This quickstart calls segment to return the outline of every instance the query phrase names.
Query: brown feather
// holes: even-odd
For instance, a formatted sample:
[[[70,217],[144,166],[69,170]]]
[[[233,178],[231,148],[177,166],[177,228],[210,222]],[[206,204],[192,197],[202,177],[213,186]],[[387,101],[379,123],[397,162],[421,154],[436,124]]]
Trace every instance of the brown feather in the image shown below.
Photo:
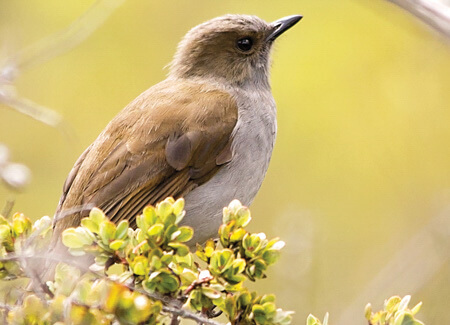
[[[220,166],[230,161],[232,154],[232,133],[238,117],[237,105],[231,95],[212,86],[188,81],[166,80],[140,95],[112,120],[98,138],[78,160],[71,172],[65,186],[58,212],[83,204],[92,203],[103,209],[112,220],[130,219],[131,224],[146,205],[154,204],[168,196],[180,197],[186,194],[209,179],[219,170]],[[71,226],[77,226],[84,214],[81,213],[58,222],[57,229],[62,230]]]
[[[92,146],[91,144],[80,156],[77,160],[72,169],[67,177],[63,186],[63,193],[60,199],[59,204],[57,210],[60,210],[60,208],[65,199],[68,192],[77,174],[79,169],[85,158]]]

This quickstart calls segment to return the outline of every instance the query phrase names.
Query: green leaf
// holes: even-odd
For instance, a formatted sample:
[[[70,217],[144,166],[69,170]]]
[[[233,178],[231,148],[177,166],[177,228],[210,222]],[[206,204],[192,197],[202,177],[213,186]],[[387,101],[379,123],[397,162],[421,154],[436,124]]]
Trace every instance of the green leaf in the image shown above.
[[[57,289],[59,294],[69,295],[73,290],[79,280],[80,276],[80,271],[78,268],[62,263],[58,263],[55,269],[55,285]]]
[[[115,251],[120,249],[125,243],[125,241],[121,240],[114,240],[114,241],[110,243],[109,247],[113,250],[115,250]]]
[[[403,300],[398,296],[391,296],[385,303],[385,309],[388,313],[392,314],[396,312],[400,303]]]
[[[24,305],[24,314],[29,316],[26,318],[36,318],[36,320],[40,320],[44,315],[45,311],[46,311],[42,302],[37,296],[33,295],[30,295],[25,298],[23,305]]]
[[[175,223],[176,221],[176,216],[172,213],[170,214],[164,219],[164,223],[165,227],[169,227],[171,226],[176,227]]]
[[[245,260],[243,259],[235,259],[232,264],[233,269],[233,273],[238,274],[236,273],[241,273],[245,270],[246,264]]]
[[[32,224],[30,220],[24,215],[20,213],[16,213],[13,217],[12,228],[12,232],[15,238],[23,234],[26,234],[30,232],[32,228]]]
[[[411,297],[410,295],[406,295],[400,302],[399,307],[398,305],[398,310],[401,311],[406,310],[410,301]]]
[[[149,227],[145,220],[145,216],[142,214],[143,215],[138,215],[136,218],[136,224],[138,229],[136,230],[142,230],[146,231]]]
[[[246,278],[244,275],[240,274],[229,274],[227,273],[222,275],[229,283],[230,285],[234,287],[233,289],[229,287],[226,288],[230,291],[238,291],[242,288],[238,287],[240,283],[244,281]]]
[[[262,305],[267,318],[273,318],[276,312],[276,307],[275,303],[271,302],[267,302]]]
[[[418,304],[411,309],[412,314],[415,315],[418,313],[422,305],[422,302],[419,302]]]
[[[165,227],[164,237],[166,242],[173,241],[174,241],[175,237],[179,235],[180,233],[177,226],[173,224],[166,224]]]
[[[186,214],[185,210],[184,212],[183,210],[180,214],[176,215],[174,214],[176,217],[174,223],[176,225],[178,225],[183,219]]]
[[[285,242],[280,240],[278,239],[280,238],[274,238],[267,243],[266,248],[267,249],[276,250],[278,251],[285,247]]]
[[[170,264],[174,258],[175,257],[172,252],[168,253],[165,252],[163,256],[161,256],[161,259],[160,257],[162,263],[166,265]]]
[[[170,243],[167,245],[175,250],[176,250],[177,255],[182,256],[186,256],[189,252],[189,248],[185,244],[179,243]]]
[[[245,255],[250,258],[256,256],[260,248],[262,239],[266,239],[264,234],[246,234],[243,239],[243,245],[242,245],[245,251]]]
[[[143,216],[144,220],[147,225],[147,227],[149,227],[153,225],[157,222],[157,216],[155,208],[152,206],[146,206],[143,210]]]
[[[149,276],[148,280],[144,281],[144,288],[148,291],[152,292],[157,291],[163,294],[165,294],[177,291],[179,287],[179,281],[177,277],[172,274],[168,271],[161,271],[159,272],[154,272]]]
[[[183,212],[185,204],[185,202],[183,198],[178,198],[173,205],[173,213],[177,216],[181,215]],[[179,219],[178,221],[180,221]]]
[[[423,323],[417,320],[415,320],[413,315],[409,312],[400,312],[396,317],[394,321],[393,325],[423,325]]]
[[[62,235],[62,241],[65,246],[69,248],[81,248],[84,246],[84,242],[77,233],[75,228],[69,228],[65,230],[64,231]]]
[[[141,228],[138,228],[136,231],[135,235],[135,239],[140,243],[144,241],[145,239],[146,241],[146,235],[144,231],[143,232]]]
[[[161,219],[164,223],[165,221],[169,215],[171,215],[173,211],[173,207],[171,203],[166,199],[166,200],[157,204],[156,209],[157,214]]]
[[[244,227],[248,225],[251,220],[251,216],[250,211],[247,207],[242,207],[238,209],[236,214],[237,224],[235,224],[239,227]]]
[[[202,294],[211,299],[217,299],[221,297],[221,292],[218,291],[208,287],[204,287],[201,289],[202,293]]]
[[[181,233],[181,231],[177,230],[173,232],[170,236],[170,240],[172,241],[176,239]],[[174,226],[175,228],[177,227],[175,226]]]
[[[12,245],[13,245],[11,229],[9,226],[10,225],[1,224],[0,227],[0,243],[4,246],[8,248],[12,249]]]
[[[188,269],[184,269],[180,276],[181,281],[184,286],[188,286],[192,284],[193,282],[197,280],[198,274],[193,271]]]
[[[239,295],[238,301],[240,305],[244,307],[249,305],[252,301],[252,297],[250,293],[246,291]]]
[[[157,223],[150,227],[147,232],[148,235],[154,237],[161,235],[164,230],[164,225],[160,223]]]
[[[107,220],[105,220],[100,223],[100,227],[99,234],[103,243],[103,244],[107,245],[115,238],[116,228],[115,224]]]
[[[107,219],[103,211],[98,208],[93,208],[90,212],[89,217],[91,220],[99,225],[100,225],[100,223]]]
[[[321,325],[321,324],[320,320],[311,314],[309,314],[307,318],[306,324],[309,325]]]
[[[230,238],[229,238],[231,242],[237,242],[243,239],[247,232],[242,228],[238,228],[238,229],[231,233],[231,234]]]
[[[368,303],[365,308],[365,316],[366,320],[368,320],[369,321],[371,317],[372,313],[372,307],[370,303]]]
[[[0,213],[0,225],[9,225],[9,223],[7,219],[2,215]]]
[[[75,257],[83,256],[87,254],[86,253],[84,249],[82,248],[69,248],[68,250],[71,255]]]
[[[186,242],[192,239],[194,232],[192,228],[191,227],[183,226],[178,229],[180,232],[180,234],[176,237],[177,241],[182,242]]]
[[[75,231],[80,238],[84,243],[84,245],[92,245],[92,244],[96,239],[95,235],[86,228],[81,227],[77,227],[75,230]]]
[[[266,324],[266,323],[268,320],[265,313],[263,306],[256,304],[258,305],[253,305],[252,309],[253,317],[258,324]]]
[[[201,293],[197,290],[193,290],[189,295],[189,297],[185,305],[187,307],[189,307],[197,311],[202,311],[201,297]]]
[[[14,261],[5,261],[3,264],[3,268],[6,270],[9,275],[16,275],[20,273],[21,269],[18,263]]]
[[[92,219],[88,218],[83,218],[81,221],[81,225],[89,230],[94,233],[98,233],[99,231],[99,224],[93,221]]]
[[[242,206],[241,202],[239,200],[235,199],[228,205],[228,209],[229,209],[231,213],[235,215],[237,212]]]
[[[137,275],[146,275],[147,271],[148,261],[146,257],[142,256],[138,256],[133,260],[132,265],[133,273]]]
[[[228,249],[223,249],[225,250],[218,251],[214,251],[212,254],[210,262],[210,270],[213,274],[218,275],[224,272],[231,266],[234,259],[234,256],[232,251]]]
[[[95,263],[101,266],[104,266],[109,259],[110,257],[106,255],[99,255],[95,257]]]
[[[280,256],[280,252],[278,250],[274,250],[270,249],[270,250],[265,251],[262,256],[262,257],[267,264],[269,265],[273,264],[278,260]]]
[[[163,266],[163,264],[161,260],[162,259],[155,255],[151,257],[150,268],[153,270],[158,270],[162,268]]]
[[[229,317],[233,319],[234,318],[237,311],[236,310],[236,304],[234,296],[228,295],[225,300],[224,306],[224,310],[229,316]]]
[[[264,304],[268,302],[275,302],[276,297],[275,296],[274,294],[266,294],[268,295],[263,295],[261,298],[260,304]]]
[[[223,211],[223,215],[222,222],[223,224],[227,224],[231,219],[232,214],[230,210],[229,211],[228,207],[224,207]]]
[[[128,220],[123,220],[118,224],[115,236],[116,239],[125,239],[127,236],[128,232],[129,224]]]

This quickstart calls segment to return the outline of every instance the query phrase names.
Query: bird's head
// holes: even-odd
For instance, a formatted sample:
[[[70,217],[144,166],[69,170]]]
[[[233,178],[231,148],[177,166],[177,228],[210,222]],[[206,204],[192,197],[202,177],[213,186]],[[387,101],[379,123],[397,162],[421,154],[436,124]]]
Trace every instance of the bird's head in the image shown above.
[[[240,15],[226,15],[208,21],[197,26],[188,32],[179,44],[177,51],[170,67],[170,76],[177,78],[209,78],[233,84],[243,84],[249,81],[268,84],[268,71],[270,59],[270,51],[274,40],[285,31],[297,23],[303,17],[298,15],[286,17],[271,23],[266,22],[256,16]]]

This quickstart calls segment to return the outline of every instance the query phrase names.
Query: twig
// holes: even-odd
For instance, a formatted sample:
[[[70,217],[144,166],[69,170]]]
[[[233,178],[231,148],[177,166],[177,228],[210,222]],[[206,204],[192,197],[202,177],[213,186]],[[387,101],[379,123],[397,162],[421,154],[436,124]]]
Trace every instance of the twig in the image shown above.
[[[28,99],[19,97],[15,94],[9,94],[5,92],[0,92],[0,102],[9,107],[38,121],[53,127],[58,127],[62,121],[62,116],[55,111],[48,108],[35,103]]]
[[[180,323],[179,317],[176,315],[172,315],[171,324],[169,325],[179,325]]]
[[[60,129],[69,139],[73,138],[73,134],[63,122],[62,116],[53,110],[35,103],[18,95],[13,84],[19,73],[32,66],[46,61],[64,53],[72,49],[78,45],[90,35],[111,15],[114,10],[122,4],[125,0],[97,0],[82,16],[66,28],[54,34],[49,36],[38,42],[29,46],[8,58],[0,68],[0,102],[9,107],[36,120],[53,127]]]
[[[190,319],[195,321],[200,324],[211,325],[224,325],[222,324],[214,321],[210,319],[208,319],[204,317],[199,314],[194,314],[183,309],[176,309],[172,307],[164,306],[163,307],[163,311],[168,312],[172,314],[177,315],[180,317]]]
[[[33,268],[28,266],[26,260],[23,256],[19,256],[19,260],[26,275],[31,281],[31,286],[36,294],[41,300],[46,305],[45,292],[49,290],[45,290],[46,285],[41,280],[41,279],[37,273]]]
[[[0,304],[0,309],[3,309],[9,311],[14,307],[12,306],[7,304],[1,303]]]
[[[102,274],[93,271],[84,265],[77,263],[72,260],[60,255],[25,255],[9,254],[7,257],[0,258],[0,262],[15,261],[25,259],[39,259],[48,260],[54,262],[62,262],[80,269],[81,271],[90,273],[101,279],[124,286],[131,290],[138,292],[152,299],[161,301],[163,304],[163,311],[179,317],[193,320],[200,324],[211,325],[224,325],[204,317],[203,315],[190,312],[181,308],[181,302],[175,299],[164,296],[154,293],[150,293],[142,289],[113,280]]]
[[[76,206],[72,208],[61,211],[56,214],[55,215],[53,219],[53,226],[55,226],[58,221],[72,215],[76,213],[88,211],[92,210],[95,206],[94,204],[89,203],[82,205]]]
[[[387,0],[396,4],[414,15],[444,35],[450,38],[450,6],[446,5],[443,1],[435,0]]]
[[[8,200],[7,200],[5,205],[1,214],[6,218],[8,218],[9,217],[14,206],[15,202],[15,201],[10,199]]]
[[[78,45],[91,35],[95,30],[99,28],[114,11],[116,9],[123,4],[125,0],[97,0],[84,14],[66,28],[53,34],[30,46],[21,51],[12,58],[11,66],[20,71],[28,68],[39,63],[41,63],[60,55],[72,49]]]

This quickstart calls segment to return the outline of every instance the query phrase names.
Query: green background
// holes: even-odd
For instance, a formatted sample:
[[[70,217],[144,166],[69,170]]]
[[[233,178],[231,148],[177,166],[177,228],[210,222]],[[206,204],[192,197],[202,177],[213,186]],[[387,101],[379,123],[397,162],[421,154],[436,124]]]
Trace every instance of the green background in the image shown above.
[[[33,172],[32,184],[22,193],[16,194],[0,186],[0,207],[9,198],[16,198],[15,208],[33,218],[53,214],[65,178],[77,157],[95,138],[114,115],[141,92],[165,78],[168,70],[162,68],[169,63],[179,40],[192,27],[213,17],[228,13],[256,14],[268,22],[291,14],[303,14],[305,19],[278,40],[274,51],[271,82],[278,109],[278,137],[269,171],[262,187],[252,206],[252,230],[266,232],[270,237],[279,236],[288,243],[280,262],[270,270],[268,279],[257,285],[257,290],[276,293],[280,307],[296,311],[294,324],[303,324],[309,312],[321,317],[329,310],[332,324],[364,324],[363,311],[365,303],[372,302],[375,308],[381,307],[383,299],[395,294],[413,294],[412,305],[423,299],[425,305],[418,317],[428,324],[449,324],[450,282],[449,248],[450,224],[450,42],[410,15],[386,1],[379,0],[229,1],[157,1],[129,0],[83,43],[68,53],[24,72],[16,82],[20,94],[60,113],[72,127],[76,138],[70,142],[57,130],[36,122],[4,106],[0,106],[0,140],[10,147],[13,160],[27,164]],[[88,8],[94,1],[54,0],[0,0],[0,38],[3,50],[0,58],[67,26]]]

